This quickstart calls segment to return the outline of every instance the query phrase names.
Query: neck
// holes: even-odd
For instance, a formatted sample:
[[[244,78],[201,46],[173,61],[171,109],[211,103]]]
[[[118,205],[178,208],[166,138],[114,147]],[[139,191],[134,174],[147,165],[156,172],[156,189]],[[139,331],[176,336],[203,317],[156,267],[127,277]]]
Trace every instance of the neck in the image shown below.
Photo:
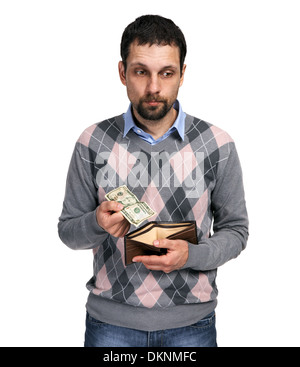
[[[165,134],[174,123],[177,117],[178,113],[174,108],[171,108],[171,109],[163,119],[154,121],[152,120],[146,120],[141,117],[135,109],[133,109],[133,115],[136,125],[142,129],[147,133],[149,134],[156,140]]]

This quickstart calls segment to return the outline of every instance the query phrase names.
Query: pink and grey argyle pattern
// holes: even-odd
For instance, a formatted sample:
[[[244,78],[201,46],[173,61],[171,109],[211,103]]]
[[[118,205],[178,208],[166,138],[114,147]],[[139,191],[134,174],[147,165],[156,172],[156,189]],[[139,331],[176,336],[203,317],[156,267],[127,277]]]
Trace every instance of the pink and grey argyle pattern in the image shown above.
[[[94,125],[85,130],[77,142],[84,165],[94,183],[97,190],[99,203],[105,200],[104,195],[113,189],[124,184],[142,201],[146,202],[156,211],[156,215],[148,220],[165,221],[179,221],[196,220],[199,240],[209,237],[212,221],[211,196],[216,180],[216,174],[219,162],[227,159],[232,141],[229,135],[217,127],[188,115],[186,119],[186,132],[184,142],[175,133],[162,142],[152,146],[138,138],[132,130],[124,138],[123,133],[124,122],[122,115]],[[167,274],[160,271],[149,271],[140,263],[125,266],[124,257],[124,239],[108,236],[106,240],[93,250],[94,258],[94,275],[87,284],[88,289],[96,295],[134,306],[143,306],[149,308],[159,307],[163,308],[183,304],[207,302],[216,298],[217,294],[215,283],[216,270],[201,272],[190,269],[184,269]]]

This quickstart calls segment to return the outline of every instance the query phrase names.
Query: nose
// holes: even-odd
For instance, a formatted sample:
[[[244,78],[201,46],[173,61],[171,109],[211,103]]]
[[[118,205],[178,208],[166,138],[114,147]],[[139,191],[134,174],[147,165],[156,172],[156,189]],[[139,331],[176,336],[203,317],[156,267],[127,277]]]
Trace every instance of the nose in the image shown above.
[[[160,80],[159,76],[155,75],[151,75],[148,80],[147,87],[147,92],[150,94],[157,94],[161,91],[161,87]]]

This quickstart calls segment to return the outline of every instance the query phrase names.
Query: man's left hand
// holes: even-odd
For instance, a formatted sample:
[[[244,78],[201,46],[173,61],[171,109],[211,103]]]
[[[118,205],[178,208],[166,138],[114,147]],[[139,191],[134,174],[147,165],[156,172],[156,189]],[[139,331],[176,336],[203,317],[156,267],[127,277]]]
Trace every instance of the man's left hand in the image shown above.
[[[177,240],[161,239],[153,242],[153,246],[160,248],[167,248],[167,254],[159,256],[155,255],[145,256],[137,256],[133,258],[133,262],[142,262],[148,270],[159,270],[168,273],[181,268],[184,266],[188,259],[188,242],[183,240]]]

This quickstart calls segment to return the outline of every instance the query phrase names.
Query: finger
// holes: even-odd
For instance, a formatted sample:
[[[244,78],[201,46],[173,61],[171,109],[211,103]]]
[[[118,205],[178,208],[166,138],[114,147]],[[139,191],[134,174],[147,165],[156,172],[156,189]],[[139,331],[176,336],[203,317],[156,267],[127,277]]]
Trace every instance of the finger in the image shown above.
[[[124,223],[128,222],[123,215],[119,212],[116,212],[111,215],[110,214],[109,221],[109,226],[112,227],[116,225],[120,225],[121,222],[125,222]]]
[[[122,204],[115,201],[103,201],[100,206],[100,210],[103,212],[112,212],[110,211],[118,212],[123,209],[123,205]]]
[[[174,241],[167,239],[158,239],[160,240],[155,240],[153,243],[154,246],[160,248],[166,248],[171,249],[173,247],[173,243],[172,242]]]
[[[125,235],[128,233],[130,226],[131,225],[127,226],[124,228],[123,229],[121,233],[120,233],[118,237],[122,238],[126,236]]]
[[[152,255],[148,256],[144,255],[145,256],[136,256],[131,260],[134,262],[141,262],[145,265],[152,266],[160,266],[164,263],[163,262],[162,256]]]
[[[110,231],[112,232],[115,237],[123,237],[126,235],[130,228],[130,224],[125,218],[123,222],[120,222],[111,227],[110,226]]]
[[[138,256],[132,259],[133,262],[140,262],[148,269],[154,271],[162,271],[168,274],[171,270],[172,272],[172,267],[168,263],[164,263],[166,262],[165,256],[158,256],[152,255],[154,256]]]

